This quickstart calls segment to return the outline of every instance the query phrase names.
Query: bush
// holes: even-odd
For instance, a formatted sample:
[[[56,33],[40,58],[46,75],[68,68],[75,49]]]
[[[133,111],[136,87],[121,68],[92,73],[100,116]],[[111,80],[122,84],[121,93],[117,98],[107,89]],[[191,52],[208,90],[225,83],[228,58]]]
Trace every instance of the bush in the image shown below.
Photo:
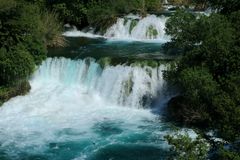
[[[24,95],[29,91],[31,87],[28,81],[19,81],[18,83],[11,86],[5,87],[7,86],[3,87],[0,87],[0,106],[5,102],[11,98],[19,95]]]
[[[166,72],[165,77],[176,84],[180,92],[179,96],[170,101],[169,106],[169,111],[172,112],[178,111],[179,112],[184,111],[179,116],[173,113],[170,114],[179,118],[181,122],[189,122],[195,125],[200,123],[198,122],[206,122],[210,127],[218,129],[220,135],[224,138],[232,141],[240,137],[240,118],[240,110],[239,106],[240,102],[240,76],[239,78],[240,70],[240,45],[239,43],[240,35],[237,28],[236,23],[240,22],[239,14],[240,12],[235,12],[228,16],[217,14],[213,14],[209,17],[205,16],[201,16],[197,17],[189,13],[182,11],[178,11],[167,23],[167,33],[172,36],[172,41],[169,46],[179,48],[180,54],[180,60],[176,61],[174,66]]]
[[[34,70],[35,65],[34,62],[33,58],[29,53],[29,52],[25,50],[22,46],[18,45],[20,46],[15,47],[12,49],[8,51],[4,48],[1,48],[0,51],[0,69],[1,67],[0,74],[0,86],[2,85],[13,84],[18,81],[24,79],[30,75]]]
[[[53,46],[61,44],[64,40],[61,36],[61,24],[57,21],[57,16],[49,12],[42,12],[41,9],[43,9],[46,1],[44,0],[37,1],[37,0],[27,2],[23,0],[19,1],[11,0],[0,0],[0,42],[0,104],[14,96],[24,93],[29,90],[30,87],[26,79],[31,75],[35,68],[35,65],[39,65],[46,57],[47,50],[46,49],[47,46]]]
[[[65,39],[62,35],[63,29],[63,24],[59,22],[59,18],[57,14],[53,12],[46,11],[42,11],[41,14],[41,26],[40,24],[42,34],[44,39],[44,44],[45,44],[49,47],[61,47],[66,46],[66,42],[67,43]]]
[[[240,158],[240,153],[238,152],[227,150],[222,148],[221,150],[220,148],[219,154],[218,152],[217,159],[220,160],[239,160]]]
[[[174,154],[173,159],[184,160],[204,160],[207,158],[209,149],[209,145],[206,141],[206,140],[198,136],[196,139],[192,139],[188,134],[184,135],[180,134],[175,134],[177,135],[169,136],[165,136],[165,138],[171,146],[171,150]]]
[[[47,7],[51,8],[51,10],[59,15],[60,20],[64,21],[62,22],[73,24],[79,26],[87,25],[86,14],[86,2],[84,2],[81,0],[60,0],[58,1],[48,1]]]

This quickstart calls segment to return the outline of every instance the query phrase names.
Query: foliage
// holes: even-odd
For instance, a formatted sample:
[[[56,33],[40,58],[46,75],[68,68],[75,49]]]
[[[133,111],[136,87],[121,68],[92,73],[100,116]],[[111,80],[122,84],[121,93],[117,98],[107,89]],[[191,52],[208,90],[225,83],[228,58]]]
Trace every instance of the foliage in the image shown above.
[[[47,1],[47,7],[54,11],[58,14],[63,22],[73,24],[79,27],[85,27],[88,25],[96,27],[98,31],[103,32],[108,27],[114,23],[118,17],[131,13],[135,13],[143,15],[146,15],[147,12],[157,12],[162,9],[162,1],[156,0],[116,0],[78,0],[60,0],[56,1]]]
[[[185,5],[186,6],[192,3],[192,1],[190,0],[169,0],[169,4],[170,3],[174,5],[180,5],[178,6]]]
[[[114,23],[116,22],[117,18],[117,13],[111,5],[109,5],[107,1],[92,1],[92,2],[88,4],[87,17],[88,23],[92,26],[96,27],[97,30],[101,32],[103,32],[110,26]]]
[[[18,46],[8,51],[4,48],[1,48],[0,51],[0,69],[1,67],[0,74],[0,85],[4,85],[14,83],[14,82],[27,77],[33,72],[35,66],[33,58],[22,46]]]
[[[221,148],[218,153],[217,155],[217,159],[222,160],[239,160],[240,158],[240,154],[239,150],[237,153],[237,151]]]
[[[51,47],[62,46],[60,47],[66,46],[66,41],[62,35],[63,28],[61,27],[63,26],[62,23],[59,22],[58,18],[59,18],[57,14],[53,12],[46,11],[42,11],[41,14],[41,20],[42,18],[41,25],[41,30],[44,40],[45,44],[49,47]]]
[[[186,135],[180,134],[175,134],[177,135],[169,136],[170,135],[166,136],[165,137],[170,145],[171,145],[171,151],[173,151],[174,155],[173,159],[174,158],[175,158],[179,160],[205,160],[207,157],[209,149],[209,144],[202,138],[200,136],[195,139],[192,139],[187,133]]]
[[[145,3],[147,12],[154,12],[161,11],[162,10],[162,6],[163,2],[159,0],[146,0],[146,2]]]
[[[26,2],[34,4],[38,6],[42,9],[44,10],[47,4],[47,0],[22,0],[23,2],[26,1]],[[20,1],[21,0],[19,0],[19,1]]]
[[[20,42],[24,41],[37,33],[40,20],[40,16],[37,14],[39,10],[36,6],[30,5],[19,4],[15,3],[8,3],[8,5],[4,6],[0,6],[1,10],[0,9],[1,25],[1,42],[2,42],[0,47],[8,47],[12,45],[15,45]],[[2,0],[0,1],[4,1],[6,0]]]
[[[20,94],[26,90],[22,89],[18,89],[19,85],[21,88],[20,82],[26,81],[27,78],[31,75],[35,68],[35,65],[39,65],[46,57],[47,50],[46,49],[47,46],[59,45],[59,41],[55,41],[61,37],[61,24],[57,21],[57,16],[52,13],[43,10],[46,1],[42,0],[38,1],[39,0],[34,1],[20,0],[17,1],[13,0],[0,0],[0,87],[8,89],[1,89],[1,94],[0,101],[3,102],[11,97]]]
[[[58,1],[49,1],[48,4],[53,11],[59,14],[59,16],[61,20],[69,23],[73,23],[77,25],[80,25],[81,23],[85,23],[86,17],[86,4],[85,6],[82,0],[72,0],[68,1],[64,0],[60,0]]]
[[[0,106],[6,101],[13,97],[20,95],[24,95],[29,91],[31,87],[29,83],[30,82],[23,80],[25,81],[20,81],[17,83],[13,85],[9,86],[4,86],[0,87]]]
[[[172,110],[172,115],[177,118],[176,119],[177,121],[189,124],[201,125],[205,125],[209,123],[204,123],[211,121],[211,117],[209,117],[209,112],[208,112],[211,99],[208,98],[210,98],[216,94],[215,92],[218,88],[218,84],[214,81],[212,76],[208,71],[207,69],[203,68],[186,68],[180,72],[176,80],[181,86],[181,90],[180,94],[183,96],[172,100],[169,103],[169,111]]]
[[[198,43],[200,42],[198,40],[199,36],[199,32],[196,32],[192,29],[195,25],[195,21],[193,21],[197,18],[192,14],[188,13],[187,12],[182,10],[179,10],[167,21],[166,26],[166,33],[172,36],[172,44],[174,44],[174,47],[180,48],[183,50],[188,50],[188,48],[193,46],[193,44]]]
[[[7,11],[6,8],[2,11],[0,11],[1,22],[0,31],[1,38],[0,39],[2,43],[0,45],[1,49],[3,47],[7,49],[9,51],[10,47],[15,46],[21,43],[33,57],[36,64],[38,64],[45,58],[46,54],[46,49],[44,44],[43,41],[42,31],[40,27],[41,25],[41,17],[39,8],[37,6],[30,4],[21,3],[17,3],[13,4],[9,3]]]
[[[167,23],[167,34],[172,35],[172,41],[169,45],[178,48],[181,57],[165,76],[170,82],[178,87],[180,91],[180,98],[176,98],[169,103],[169,111],[173,112],[178,108],[184,109],[181,118],[184,123],[193,124],[197,124],[201,123],[205,126],[213,127],[218,129],[221,136],[229,140],[233,140],[240,136],[240,105],[240,82],[240,47],[239,40],[240,36],[238,31],[240,16],[240,12],[235,12],[228,16],[217,14],[213,14],[209,17],[205,16],[195,16],[190,13],[182,11],[177,11],[173,17],[171,17]]]
[[[240,1],[238,0],[209,0],[209,2],[210,2],[212,6],[221,11],[221,13],[228,14],[232,12],[238,11],[240,7]]]

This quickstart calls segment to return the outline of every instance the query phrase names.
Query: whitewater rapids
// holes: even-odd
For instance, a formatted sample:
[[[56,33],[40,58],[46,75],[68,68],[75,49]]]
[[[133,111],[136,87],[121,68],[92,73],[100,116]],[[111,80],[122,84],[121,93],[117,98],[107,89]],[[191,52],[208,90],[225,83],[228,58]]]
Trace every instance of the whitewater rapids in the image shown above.
[[[0,158],[11,159],[49,159],[53,160],[88,159],[94,160],[109,159],[113,157],[128,159],[138,156],[148,159],[159,157],[165,158],[167,145],[163,138],[167,131],[167,125],[160,122],[157,116],[151,113],[150,109],[143,109],[143,97],[146,95],[152,97],[156,96],[163,86],[162,71],[165,66],[160,66],[156,68],[118,65],[119,66],[108,66],[102,69],[98,63],[91,59],[79,60],[72,60],[64,58],[48,58],[39,68],[35,73],[30,81],[32,89],[28,95],[16,97],[5,103],[0,109]]]

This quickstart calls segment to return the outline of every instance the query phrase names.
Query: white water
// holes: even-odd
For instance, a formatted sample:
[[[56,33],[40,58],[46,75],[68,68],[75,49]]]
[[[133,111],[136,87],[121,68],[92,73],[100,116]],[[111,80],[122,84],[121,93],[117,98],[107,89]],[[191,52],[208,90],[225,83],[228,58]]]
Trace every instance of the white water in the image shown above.
[[[121,143],[128,143],[130,137],[133,136],[131,142],[144,144],[141,139],[137,140],[136,136],[143,134],[149,138],[152,136],[159,139],[164,132],[160,132],[159,128],[152,131],[147,128],[150,125],[161,128],[160,122],[153,124],[156,120],[157,116],[152,114],[149,110],[142,109],[142,96],[147,95],[156,96],[157,92],[163,86],[162,72],[163,66],[156,68],[148,68],[121,66],[109,66],[102,70],[97,63],[92,60],[78,60],[74,61],[66,58],[48,58],[40,67],[36,72],[30,82],[32,88],[29,94],[25,96],[18,96],[5,103],[0,109],[0,151],[4,150],[5,153],[14,159],[24,153],[28,155],[35,154],[41,154],[48,155],[46,151],[55,151],[61,160],[66,155],[70,156],[74,155],[75,158],[84,159],[96,152],[103,147],[110,144]],[[102,132],[106,132],[104,127],[100,127],[106,123],[110,123],[118,128],[121,133],[107,134],[109,138],[104,138],[99,135],[98,129]],[[66,154],[58,144],[72,143]],[[127,82],[132,78],[132,88],[131,93],[126,93]],[[163,142],[155,140],[152,142],[147,142],[148,145],[152,144],[161,147]],[[75,151],[70,147],[77,143],[79,150]],[[55,148],[48,148],[54,143]]]
[[[167,40],[168,37],[165,34],[165,25],[167,18],[164,16],[158,17],[154,15],[149,15],[145,17],[136,22],[137,23],[135,27],[131,30],[131,27],[130,27],[133,20],[132,19],[128,19],[126,23],[126,21],[124,18],[120,18],[116,21],[118,22],[112,26],[108,29],[104,35],[106,37],[108,37],[118,39],[131,39],[144,40],[148,39],[149,40],[153,39],[162,40]],[[157,35],[153,35],[149,33],[149,28],[151,28],[152,27],[157,33]],[[124,22],[125,20],[125,24]]]
[[[100,66],[93,59],[79,60],[76,61],[64,58],[57,59],[53,59],[49,58],[43,64],[35,74],[34,77],[35,77],[31,83],[34,90],[39,82],[44,83],[54,82],[55,84],[59,83],[65,86],[74,86],[79,87],[79,91],[85,94],[94,94],[104,99],[108,102],[115,105],[126,106],[136,108],[142,108],[142,98],[145,96],[151,97],[155,97],[162,87],[163,83],[162,70],[166,67],[162,66],[157,68],[145,67],[143,68],[136,66],[135,67],[119,65],[115,66],[106,66],[103,71]]]
[[[69,31],[64,32],[63,35],[67,37],[81,37],[96,38],[103,38],[103,36],[96,34],[95,34],[91,32],[85,32],[77,30],[76,26],[72,26],[74,27]]]
[[[75,27],[72,31],[68,31],[63,34],[64,36],[75,37],[81,37],[98,38],[100,37],[105,38],[111,40],[122,40],[143,41],[151,41],[166,42],[170,40],[169,35],[168,37],[165,33],[165,25],[167,18],[168,17],[162,16],[158,17],[155,15],[149,15],[143,18],[137,15],[133,15],[131,14],[123,18],[118,18],[117,22],[107,29],[106,33],[103,34],[105,35],[93,34],[92,30],[91,32],[89,32],[77,31]],[[155,34],[149,32],[153,32],[149,30],[154,30]],[[135,21],[137,22],[132,22]]]

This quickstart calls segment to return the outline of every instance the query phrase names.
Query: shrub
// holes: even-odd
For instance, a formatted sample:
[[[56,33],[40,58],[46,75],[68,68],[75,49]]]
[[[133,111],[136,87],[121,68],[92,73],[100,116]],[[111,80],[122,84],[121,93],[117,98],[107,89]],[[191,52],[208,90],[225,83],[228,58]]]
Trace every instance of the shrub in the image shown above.
[[[174,154],[173,157],[174,159],[183,160],[204,160],[207,158],[209,149],[209,144],[206,142],[207,141],[199,136],[195,139],[192,139],[188,134],[184,135],[180,134],[175,134],[177,135],[169,136],[165,136],[165,137],[170,145],[171,145],[171,152],[172,150]]]
[[[18,45],[20,46],[15,47],[12,49],[8,51],[4,48],[1,48],[0,51],[0,69],[1,67],[0,74],[0,86],[3,85],[13,84],[18,81],[24,79],[30,75],[34,70],[35,65],[34,62],[33,58],[29,53],[29,52],[25,50],[22,46]]]

